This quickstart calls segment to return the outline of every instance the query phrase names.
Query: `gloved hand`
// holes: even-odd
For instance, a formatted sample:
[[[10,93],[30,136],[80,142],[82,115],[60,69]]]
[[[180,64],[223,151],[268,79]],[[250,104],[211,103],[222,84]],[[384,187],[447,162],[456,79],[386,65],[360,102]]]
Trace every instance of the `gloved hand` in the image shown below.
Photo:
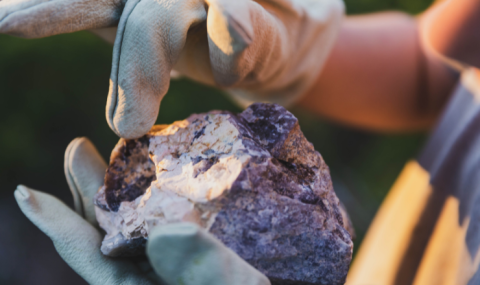
[[[102,236],[97,229],[93,201],[93,196],[102,184],[106,165],[92,144],[85,137],[73,140],[67,149],[65,157],[65,171],[74,199],[76,213],[56,198],[48,194],[32,190],[19,185],[14,195],[23,213],[51,239],[60,255],[72,268],[90,284],[172,284],[211,285],[270,285],[268,279],[208,233],[194,224],[184,223],[166,225],[152,229],[146,248],[147,257],[149,261],[140,259],[110,258],[103,255],[100,251]]]
[[[112,73],[106,113],[109,126],[120,136],[126,138],[140,137],[151,129],[157,117],[161,100],[168,90],[171,70],[174,69],[182,74],[200,82],[228,89],[237,101],[245,105],[253,101],[271,101],[282,104],[288,104],[307,91],[317,78],[334,41],[343,12],[343,2],[338,0],[115,0],[0,0],[0,32],[25,37],[40,37],[79,30],[106,27],[119,23],[114,47]]]

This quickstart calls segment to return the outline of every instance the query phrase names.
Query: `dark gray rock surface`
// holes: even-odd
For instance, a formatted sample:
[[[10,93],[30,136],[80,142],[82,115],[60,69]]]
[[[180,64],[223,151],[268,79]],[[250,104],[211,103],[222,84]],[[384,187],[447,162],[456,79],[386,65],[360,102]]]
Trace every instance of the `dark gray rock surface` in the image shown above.
[[[108,255],[126,255],[142,252],[142,247],[151,227],[163,223],[179,221],[192,221],[208,229],[211,233],[253,266],[269,277],[273,284],[343,284],[351,261],[353,245],[350,233],[345,229],[346,221],[332,186],[329,170],[322,157],[305,138],[295,117],[282,107],[272,104],[254,104],[238,115],[225,112],[213,112],[189,117],[186,121],[174,123],[174,127],[158,126],[144,137],[137,140],[121,140],[113,152],[104,186],[96,196],[97,216],[101,226],[108,232],[101,250]],[[168,214],[167,210],[155,208],[159,201],[170,195],[178,195],[180,213]],[[182,166],[182,174],[170,166],[173,162]],[[183,192],[185,188],[198,187],[198,193]],[[210,182],[220,186],[205,192]],[[170,180],[176,175],[185,175],[184,179]],[[126,229],[121,223],[136,225]],[[138,250],[132,249],[132,245],[139,245]]]

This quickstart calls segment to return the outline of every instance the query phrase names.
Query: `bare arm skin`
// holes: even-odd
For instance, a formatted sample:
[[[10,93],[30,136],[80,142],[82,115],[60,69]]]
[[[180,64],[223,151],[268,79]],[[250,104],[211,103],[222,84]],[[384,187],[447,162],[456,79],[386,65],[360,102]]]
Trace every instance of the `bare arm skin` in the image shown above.
[[[301,99],[300,105],[319,114],[343,123],[372,130],[394,132],[420,130],[431,127],[441,111],[458,78],[458,71],[454,71],[438,58],[435,51],[427,44],[424,34],[430,32],[419,28],[421,21],[402,13],[391,12],[360,16],[346,17],[335,46],[327,63],[315,86]],[[480,3],[480,1],[462,0],[458,2],[473,2]],[[455,17],[463,17],[465,13]]]
[[[445,1],[436,5],[429,10],[423,18],[421,28],[422,34],[428,47],[445,56],[478,68],[480,68],[480,1],[476,0],[452,0]]]

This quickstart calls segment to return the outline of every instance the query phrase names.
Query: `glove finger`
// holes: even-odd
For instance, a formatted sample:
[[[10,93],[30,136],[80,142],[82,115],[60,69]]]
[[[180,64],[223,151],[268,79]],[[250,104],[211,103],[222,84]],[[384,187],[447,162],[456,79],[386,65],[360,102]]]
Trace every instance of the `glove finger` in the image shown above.
[[[74,139],[68,146],[65,153],[64,169],[67,181],[74,199],[74,207],[76,212],[87,220],[91,224],[96,226],[97,224],[93,200],[94,196],[98,191],[104,182],[105,171],[107,167],[105,162],[93,144],[85,137]]]
[[[187,33],[190,27],[206,19],[206,13],[203,0],[128,0],[118,26],[117,38],[115,42],[110,87],[106,112],[108,124],[116,134],[124,138],[137,138],[148,132],[154,124],[158,115],[161,100],[168,90],[170,78],[170,73],[184,46]]]
[[[327,39],[335,34],[343,11],[343,5],[341,1],[280,1],[266,0],[262,1],[240,0],[235,1],[223,0],[205,0],[209,5],[207,24],[209,47],[213,76],[217,85],[234,90],[238,98],[246,102],[267,100],[287,104],[294,99],[291,95],[302,95],[316,79],[326,55],[312,53],[312,47],[320,48],[328,50],[331,46],[323,46]]]
[[[219,0],[205,0],[209,7],[207,22],[207,27],[209,36],[213,43],[223,52],[228,55],[235,54],[243,51],[254,39],[254,32],[251,20],[250,13],[251,8],[248,1],[241,0],[237,1]]]
[[[134,265],[125,261],[110,259],[101,254],[100,249],[102,238],[99,232],[91,225],[56,198],[48,194],[32,190],[20,185],[14,193],[14,195],[21,210],[30,220],[52,240],[60,256],[82,277],[91,284],[154,284],[139,275],[138,271]]]
[[[254,64],[265,61],[267,58],[259,58],[258,51],[272,50],[275,48],[282,49],[278,39],[278,31],[279,23],[257,3],[253,1],[240,0],[236,1],[220,0],[205,0],[209,7],[207,22],[208,37],[210,50],[209,51],[212,64],[213,74],[216,83],[223,87],[230,87],[243,80],[254,68]],[[262,49],[247,48],[255,43],[262,43]],[[259,28],[265,32],[258,37],[258,31],[254,31]],[[268,37],[263,40],[262,37]],[[247,58],[247,54],[251,57]]]
[[[16,0],[4,0],[0,2],[0,33],[29,38],[36,38],[77,31],[81,30],[108,27],[114,25],[118,22],[123,6],[122,0],[96,1],[98,0]]]
[[[179,223],[156,227],[151,231],[147,245],[147,255],[156,273],[160,276],[169,284],[214,285],[222,285],[226,284],[233,285],[269,285],[270,283],[267,277],[262,274],[215,238],[204,230],[199,228],[197,225],[188,223]]]

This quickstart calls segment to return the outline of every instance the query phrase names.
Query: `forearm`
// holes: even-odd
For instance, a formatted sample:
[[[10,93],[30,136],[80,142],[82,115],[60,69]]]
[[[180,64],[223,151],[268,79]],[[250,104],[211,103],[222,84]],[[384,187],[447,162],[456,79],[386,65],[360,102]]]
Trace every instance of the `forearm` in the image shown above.
[[[345,19],[335,46],[326,65],[317,82],[299,103],[306,108],[337,121],[360,127],[383,131],[401,131],[421,129],[431,126],[436,119],[456,82],[457,75],[436,57],[425,49],[419,34],[418,20],[404,14],[392,12],[350,17]]]
[[[480,1],[472,0],[448,0],[435,5],[431,8],[422,16],[421,23],[421,31],[428,48],[441,55],[468,65],[480,68]]]

